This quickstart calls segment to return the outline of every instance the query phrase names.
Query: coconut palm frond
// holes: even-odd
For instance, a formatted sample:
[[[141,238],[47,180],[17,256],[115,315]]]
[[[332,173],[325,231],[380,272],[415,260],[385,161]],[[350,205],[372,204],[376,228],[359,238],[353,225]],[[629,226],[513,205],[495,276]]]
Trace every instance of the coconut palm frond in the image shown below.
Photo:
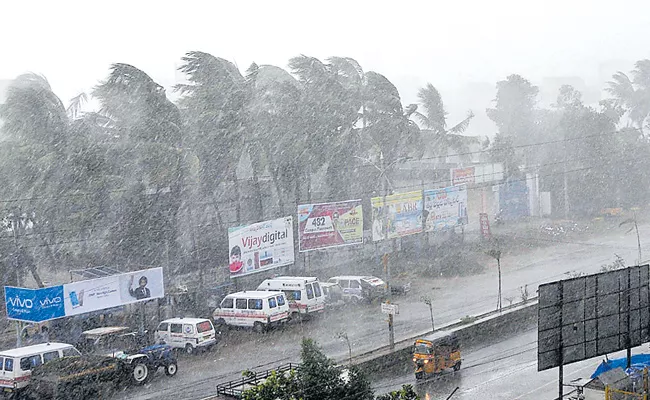
[[[468,113],[467,117],[459,123],[447,131],[448,133],[461,134],[466,131],[470,123],[470,121],[475,117],[474,113],[470,110]]]
[[[444,104],[441,96],[439,92],[431,83],[427,83],[427,85],[419,90],[418,94],[418,98],[427,115],[430,124],[430,128],[442,131],[446,130],[446,118],[447,114],[444,108]]]

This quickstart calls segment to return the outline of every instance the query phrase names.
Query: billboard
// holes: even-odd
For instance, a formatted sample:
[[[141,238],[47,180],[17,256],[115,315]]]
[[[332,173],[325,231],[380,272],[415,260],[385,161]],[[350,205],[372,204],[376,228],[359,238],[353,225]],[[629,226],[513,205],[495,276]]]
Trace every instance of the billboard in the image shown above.
[[[29,322],[39,322],[86,313],[151,299],[164,297],[163,271],[161,267],[143,270],[89,280],[80,281],[51,287],[35,289],[9,287],[5,287],[5,299],[8,319]]]
[[[426,190],[423,193],[424,198],[425,222],[425,231],[440,231],[468,224],[467,203],[467,190],[465,185],[451,187],[438,189]]]
[[[650,340],[650,312],[649,265],[643,265],[616,270],[540,285],[538,303],[538,371],[563,365],[637,346]]]
[[[475,167],[467,167],[465,168],[459,168],[451,169],[451,178],[452,186],[467,184],[471,184],[475,183]]]
[[[500,206],[500,217],[504,220],[515,220],[521,217],[528,216],[530,215],[529,204],[529,195],[527,183],[525,181],[517,180],[512,180],[514,181],[507,182],[500,186],[499,198]]]
[[[229,269],[232,278],[260,272],[294,263],[293,218],[288,217],[237,227],[233,227],[228,229],[229,245]]]
[[[60,285],[52,287],[35,289],[13,287],[5,286],[5,298],[7,317],[8,319],[29,322],[41,322],[65,316],[63,296],[63,286]]]
[[[373,241],[396,238],[418,233],[423,232],[423,199],[421,190],[411,192],[386,196],[384,205],[384,197],[376,197],[371,199],[372,213],[372,229]]]
[[[123,305],[145,300],[164,297],[163,271],[161,267],[143,270],[89,280],[74,282],[63,285],[64,295],[65,315],[70,316]]]
[[[362,200],[350,200],[350,201],[316,204],[298,205],[299,252],[303,252],[316,249],[359,244],[363,244],[363,223]]]

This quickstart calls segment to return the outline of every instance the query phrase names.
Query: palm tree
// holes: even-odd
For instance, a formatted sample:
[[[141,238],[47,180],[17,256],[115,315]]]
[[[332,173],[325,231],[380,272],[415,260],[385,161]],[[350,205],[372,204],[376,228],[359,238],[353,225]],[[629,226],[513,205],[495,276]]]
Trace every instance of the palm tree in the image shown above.
[[[111,65],[108,77],[93,89],[92,95],[101,103],[100,113],[111,120],[112,140],[106,148],[106,159],[110,161],[109,174],[118,179],[120,188],[124,189],[115,200],[115,218],[110,236],[116,244],[112,253],[120,262],[149,265],[155,262],[162,262],[162,256],[157,249],[170,243],[170,253],[172,258],[176,256],[178,250],[178,214],[182,198],[182,186],[184,174],[181,127],[182,123],[180,111],[165,95],[165,90],[144,72],[130,65],[118,63]],[[149,194],[141,196],[138,190],[146,190]],[[133,219],[133,215],[138,215],[138,220]]]
[[[645,123],[650,115],[650,60],[639,60],[635,63],[635,67],[631,74],[632,78],[620,71],[614,74],[611,81],[609,81],[607,90],[609,94],[613,96],[616,106],[623,107],[632,125],[645,135],[643,130],[649,126]]]
[[[479,143],[479,139],[469,138],[462,135],[468,127],[474,115],[472,111],[468,111],[467,117],[452,127],[447,127],[447,113],[444,107],[443,101],[439,92],[431,83],[427,83],[427,85],[419,90],[418,95],[419,101],[425,112],[426,113],[415,112],[414,114],[420,121],[425,129],[422,134],[428,139],[426,147],[432,151],[435,157],[439,157],[444,161],[450,150],[456,151],[458,153],[464,153],[468,152],[470,143]]]

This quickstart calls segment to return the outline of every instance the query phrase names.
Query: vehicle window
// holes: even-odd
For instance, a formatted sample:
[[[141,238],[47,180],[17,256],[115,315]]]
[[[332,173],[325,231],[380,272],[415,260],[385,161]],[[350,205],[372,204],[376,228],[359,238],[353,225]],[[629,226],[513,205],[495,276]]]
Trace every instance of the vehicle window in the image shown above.
[[[58,351],[51,351],[53,352],[48,352],[43,354],[43,362],[46,363],[52,360],[60,358],[59,355]]]
[[[5,361],[4,366],[4,370],[7,371],[13,371],[13,359],[11,358],[6,358]]]
[[[236,299],[236,308],[239,309],[247,309],[247,299]]]
[[[263,307],[263,300],[261,299],[249,299],[248,302],[248,309],[259,310],[261,310]]]
[[[212,323],[209,321],[205,321],[201,322],[196,325],[196,329],[198,333],[201,333],[212,330],[213,328]]]
[[[276,296],[277,300],[279,306],[284,306],[285,304],[285,299],[283,295],[278,295],[280,296]]]
[[[350,288],[357,289],[355,288],[360,288],[360,285],[358,281],[351,280],[349,283],[350,283]]]
[[[161,323],[158,328],[158,331],[165,332],[168,330],[168,323]]]
[[[314,282],[313,285],[314,290],[316,297],[321,297],[322,295],[321,288],[319,284],[320,283]]]
[[[20,362],[20,366],[23,371],[31,370],[33,368],[42,364],[42,360],[40,355],[35,355],[27,357],[21,358]]]
[[[338,283],[337,280],[338,279],[332,278],[331,278],[327,281],[330,283],[334,283],[334,284]]]
[[[76,348],[70,347],[71,348],[66,348],[62,350],[63,357],[73,357],[82,355],[80,353]]]
[[[346,280],[341,280],[339,283],[342,288],[349,288],[349,285],[350,281]]]
[[[233,308],[233,298],[225,298],[221,303],[221,308]]]
[[[0,357],[0,370],[4,369],[3,368],[4,362],[4,358],[2,357]]]
[[[305,285],[307,297],[309,299],[313,299],[314,297],[314,293],[313,289],[312,284],[308,284],[306,285]]]
[[[171,324],[170,327],[170,332],[173,333],[182,333],[182,325],[180,324]]]
[[[194,329],[192,325],[188,324],[185,324],[183,327],[183,332],[186,334],[192,334],[194,333]]]
[[[276,298],[272,297],[268,299],[268,302],[269,308],[276,308],[277,304],[276,303]]]

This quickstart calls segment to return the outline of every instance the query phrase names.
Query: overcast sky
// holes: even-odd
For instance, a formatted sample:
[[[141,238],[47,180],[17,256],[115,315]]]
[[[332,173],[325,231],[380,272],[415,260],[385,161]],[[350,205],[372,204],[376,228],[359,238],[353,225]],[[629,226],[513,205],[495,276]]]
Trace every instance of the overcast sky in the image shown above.
[[[27,71],[45,75],[64,102],[81,91],[87,91],[107,74],[109,64],[115,62],[129,63],[145,71],[155,80],[168,87],[176,82],[176,68],[182,55],[189,50],[200,50],[235,62],[243,72],[251,62],[285,67],[290,56],[305,54],[323,59],[333,55],[354,57],[364,68],[384,74],[399,88],[405,103],[414,102],[418,88],[428,81],[440,88],[447,103],[453,104],[460,89],[469,82],[486,82],[492,84],[512,73],[518,73],[537,83],[544,77],[578,75],[594,85],[598,80],[599,63],[610,60],[632,61],[650,57],[650,1],[552,0],[399,1],[365,0],[288,1],[276,0],[220,1],[62,0],[10,1],[0,2],[0,79],[8,79]]]

